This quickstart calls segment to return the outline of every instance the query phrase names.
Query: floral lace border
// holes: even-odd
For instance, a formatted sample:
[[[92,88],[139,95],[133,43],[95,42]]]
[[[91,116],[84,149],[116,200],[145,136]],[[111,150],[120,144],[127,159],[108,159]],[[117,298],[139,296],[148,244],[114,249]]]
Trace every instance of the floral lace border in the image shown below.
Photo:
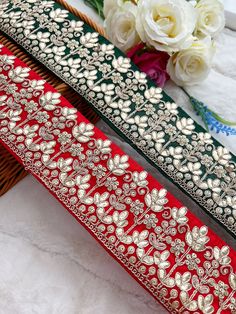
[[[158,88],[142,73],[116,48],[105,39],[84,23],[53,1],[23,0],[4,0],[0,5],[0,29],[21,45],[30,53],[64,81],[81,94],[88,102],[109,124],[116,131],[141,153],[145,158],[166,175],[184,191],[188,193],[199,205],[235,236],[236,228],[236,158],[230,153],[196,123],[159,88]]]

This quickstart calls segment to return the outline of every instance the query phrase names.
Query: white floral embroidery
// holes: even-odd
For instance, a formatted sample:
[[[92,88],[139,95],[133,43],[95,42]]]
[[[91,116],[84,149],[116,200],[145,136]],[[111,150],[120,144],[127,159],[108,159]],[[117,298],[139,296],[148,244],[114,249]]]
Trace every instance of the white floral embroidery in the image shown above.
[[[40,3],[36,1],[12,1],[2,2],[0,9],[3,13],[0,17],[0,25],[1,29],[25,47],[34,55],[87,99],[102,115],[140,150],[197,201],[200,205],[214,216],[232,232],[236,234],[236,212],[232,206],[232,198],[236,196],[236,172],[235,159],[228,151],[213,140],[209,134],[197,129],[195,123],[183,113],[174,103],[167,99],[161,89],[153,86],[148,81],[145,75],[133,67],[129,59],[117,54],[113,45],[103,41],[99,35],[91,30],[80,21],[75,19],[65,10],[61,8],[52,1],[44,1]],[[27,71],[20,74],[20,68],[11,73],[18,82],[27,76]],[[1,56],[1,61],[11,65],[14,60],[12,56]],[[37,115],[38,121],[47,121],[47,113],[41,113]],[[17,118],[17,112],[12,109],[11,116]],[[13,130],[15,121],[11,122]],[[1,117],[7,114],[1,112]],[[9,90],[15,86],[9,86]]]
[[[31,80],[28,68],[22,68],[18,73],[26,73],[15,87],[15,72],[18,67],[8,63],[8,57],[0,53],[1,59],[6,61],[0,72],[1,93],[0,98],[0,138],[24,163],[26,168],[39,177],[44,183],[79,220],[88,227],[105,246],[125,264],[148,290],[173,313],[222,313],[226,311],[234,313],[236,309],[236,275],[228,246],[217,246],[205,226],[194,226],[185,207],[170,207],[166,190],[153,187],[146,171],[138,171],[130,166],[128,156],[115,153],[109,140],[100,138],[91,124],[77,120],[77,112],[74,108],[62,106],[60,94],[49,91],[45,88],[45,81]],[[33,110],[28,110],[28,100],[24,97],[32,92],[32,86],[36,92]],[[188,166],[195,176],[201,176],[197,161],[190,159]],[[224,149],[216,149],[215,158],[224,161],[228,158]],[[219,196],[218,181],[212,180],[208,182],[215,194]],[[38,120],[38,113],[46,113],[44,120]],[[235,198],[231,197],[228,201],[235,209]],[[182,155],[183,151],[176,147],[176,156]],[[19,102],[17,110],[13,109],[15,102]],[[180,127],[192,125],[184,122]]]

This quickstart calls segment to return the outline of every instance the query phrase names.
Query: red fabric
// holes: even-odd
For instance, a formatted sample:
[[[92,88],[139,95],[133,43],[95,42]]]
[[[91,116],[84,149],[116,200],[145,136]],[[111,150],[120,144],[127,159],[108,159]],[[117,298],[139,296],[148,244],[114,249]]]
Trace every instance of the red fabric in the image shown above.
[[[134,188],[136,195],[130,197],[131,203],[127,201],[125,205],[128,212],[128,225],[122,226],[125,232],[130,229],[129,235],[134,238],[132,244],[124,244],[116,232],[118,227],[115,221],[115,212],[122,213],[110,204],[106,205],[106,211],[111,207],[110,213],[113,217],[113,221],[107,225],[99,221],[97,210],[92,211],[91,200],[86,205],[82,196],[78,198],[78,191],[81,187],[81,183],[75,186],[78,205],[69,203],[70,199],[69,191],[63,192],[61,182],[57,184],[52,180],[58,180],[60,172],[57,164],[54,169],[49,169],[44,165],[40,165],[51,174],[46,174],[37,167],[36,154],[32,150],[25,147],[22,153],[17,146],[22,138],[22,134],[16,134],[21,126],[40,124],[41,128],[45,123],[36,121],[34,116],[26,122],[21,122],[29,117],[21,100],[12,98],[11,92],[7,91],[7,87],[2,85],[3,79],[2,74],[8,77],[10,87],[9,73],[11,66],[5,66],[0,65],[0,96],[8,96],[4,101],[4,105],[0,106],[0,139],[2,144],[34,175],[97,240],[139,283],[172,313],[188,313],[193,312],[189,307],[191,302],[193,307],[195,306],[194,313],[233,313],[233,307],[230,303],[236,293],[236,269],[235,252],[231,248],[228,257],[231,261],[224,267],[219,265],[211,266],[211,273],[214,269],[219,272],[219,277],[205,274],[207,283],[201,282],[201,286],[207,286],[209,291],[205,293],[203,288],[199,292],[197,286],[197,280],[203,279],[197,270],[189,268],[187,257],[196,256],[195,260],[199,259],[198,270],[202,269],[206,272],[208,260],[212,263],[211,255],[217,259],[217,248],[221,249],[227,245],[216,234],[209,230],[207,235],[209,239],[202,251],[189,247],[191,233],[195,227],[202,228],[204,224],[188,210],[186,215],[187,223],[180,225],[177,233],[167,235],[172,239],[169,244],[165,234],[165,242],[160,241],[162,236],[158,236],[158,227],[164,228],[166,222],[175,223],[175,219],[170,218],[170,213],[184,206],[169,191],[165,196],[168,201],[164,210],[155,212],[146,212],[158,220],[148,229],[147,224],[141,219],[134,227],[135,217],[130,209],[135,200],[145,204],[146,192],[138,194],[138,187]],[[100,179],[100,186],[93,172],[98,169],[93,166],[87,170],[90,177],[88,182],[92,188],[98,185],[96,189],[87,196],[94,198],[96,193],[102,194],[108,192],[110,197],[115,197],[115,190],[110,192]],[[114,174],[120,187],[129,182],[129,174],[133,176],[135,171],[139,173],[144,170],[136,162],[129,158],[125,175]],[[8,108],[11,99],[21,106],[20,120],[16,121],[12,131],[6,131],[6,127],[9,127],[12,117],[12,113]],[[59,162],[59,158],[78,160],[78,158],[71,155],[69,151],[62,152],[58,155],[61,145],[59,141],[59,135],[55,135],[56,140],[55,151],[49,155],[55,161]],[[67,125],[62,131],[71,134],[75,124],[79,125],[83,122],[90,123],[77,111],[75,122]],[[149,192],[155,189],[159,191],[163,188],[159,182],[149,175],[145,178]],[[46,83],[43,91],[32,94],[30,99],[39,104],[40,95],[50,92],[56,93],[53,87]],[[185,251],[179,255],[179,264],[176,268],[176,256],[173,251],[179,244],[172,245],[175,239],[181,241],[185,246]],[[22,89],[27,80],[42,80],[35,72],[30,71],[24,82],[14,83],[18,90]],[[136,242],[134,231],[140,233],[144,231],[148,233],[148,237],[142,241],[148,241],[144,247]],[[97,143],[97,140],[107,140],[106,136],[98,129],[93,128],[92,143]],[[114,144],[110,144],[111,150],[109,160],[114,160],[115,155],[122,156],[126,154]],[[191,288],[179,283],[178,275],[191,274]],[[141,253],[141,249],[145,250],[145,256],[149,254],[155,262],[149,264],[137,256]],[[160,266],[160,256],[164,251],[168,251],[170,255],[166,259],[169,267]],[[227,287],[227,293],[221,299],[216,295],[222,281]],[[57,106],[61,108],[73,108],[66,99],[60,97],[60,102]],[[214,298],[209,303],[210,310],[205,306],[201,296],[205,298],[210,295]],[[93,148],[88,147],[88,143],[79,142],[84,154]],[[14,69],[19,66],[23,68],[28,67],[17,58],[13,64]],[[57,112],[53,110],[46,110],[50,121],[57,116]],[[42,138],[38,129],[33,141],[41,144]],[[163,284],[165,278],[175,278],[173,287],[167,287],[173,284]],[[108,159],[99,160],[99,165],[107,169]],[[12,55],[10,51],[3,47],[0,56]],[[164,280],[160,281],[161,274],[157,274],[162,268],[166,272]],[[134,252],[128,253],[127,248],[134,247]],[[186,301],[186,293],[192,299]],[[131,258],[135,258],[136,262],[132,265]],[[73,170],[69,170],[68,174],[73,176]],[[151,241],[151,234],[157,237]],[[53,178],[53,170],[58,172]],[[101,225],[105,225],[106,231],[102,229]],[[167,247],[164,248],[160,246],[159,242]],[[112,237],[117,240],[112,244]],[[169,230],[175,228],[170,225]]]

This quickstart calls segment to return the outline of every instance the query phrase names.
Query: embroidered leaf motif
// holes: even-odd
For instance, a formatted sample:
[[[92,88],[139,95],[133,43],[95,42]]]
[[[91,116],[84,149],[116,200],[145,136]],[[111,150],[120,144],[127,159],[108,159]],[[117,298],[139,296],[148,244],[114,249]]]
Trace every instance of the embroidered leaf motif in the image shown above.
[[[66,118],[68,120],[76,120],[77,116],[77,114],[76,116],[77,110],[75,108],[71,108],[63,107],[61,110],[61,112],[62,116]]]
[[[198,305],[199,309],[204,313],[202,314],[210,314],[214,313],[214,307],[211,305],[213,301],[213,296],[210,294],[205,297],[201,295],[198,296]]]
[[[73,160],[74,159],[70,158],[65,159],[61,157],[61,158],[58,159],[57,165],[59,169],[63,172],[67,172],[71,171],[72,168],[71,165],[73,161]]]
[[[9,65],[13,65],[14,63],[14,61],[16,57],[11,55],[2,55],[1,54],[0,59],[3,64]]]
[[[188,308],[188,310],[193,312],[196,311],[198,309],[198,305],[196,301],[195,300],[191,301],[187,292],[185,291],[181,291],[180,295],[180,299],[183,304],[187,310]]]
[[[209,241],[209,237],[207,237],[208,229],[206,226],[201,226],[203,227],[199,228],[195,226],[192,231],[187,232],[186,237],[186,241],[189,246],[194,250],[198,252],[205,250],[205,244]]]
[[[84,76],[87,80],[87,84],[89,87],[93,87],[94,83],[94,82],[97,78],[97,70],[94,70],[90,71],[86,70],[84,73],[80,73],[75,76],[79,78]],[[77,72],[74,69],[75,73]]]
[[[71,22],[70,20],[70,25],[71,31],[80,32],[84,29],[83,28],[84,22],[82,21],[78,21],[72,20]]]
[[[228,246],[224,246],[220,249],[219,247],[214,247],[213,251],[214,255],[214,257],[220,264],[221,265],[228,265],[231,261],[230,257],[228,256],[229,254],[229,248]]]
[[[194,176],[198,176],[202,174],[201,168],[201,164],[199,162],[195,163],[189,162],[187,165],[188,168],[191,173],[193,173]]]
[[[90,186],[90,184],[88,183],[91,177],[88,173],[87,175],[84,176],[80,175],[76,176],[76,183],[80,190],[85,190],[89,188]]]
[[[59,47],[55,46],[54,48],[53,46],[53,50],[52,48],[54,55],[55,53],[55,61],[59,62],[61,61],[61,57],[65,55],[65,52],[66,48],[62,46],[63,47]]]
[[[152,211],[157,212],[159,212],[163,210],[163,206],[168,202],[168,199],[165,197],[167,193],[168,192],[164,189],[162,189],[158,191],[157,189],[153,189],[151,192],[151,193],[146,194],[145,199],[146,205],[152,209]]]
[[[109,205],[108,201],[107,200],[109,196],[109,193],[107,192],[102,193],[104,194],[96,193],[95,192],[94,199],[94,204],[98,206],[96,207],[105,207]]]
[[[86,48],[90,48],[94,47],[94,46],[98,41],[98,34],[96,33],[91,33],[89,32],[87,33],[83,36],[81,36],[80,41],[80,43],[84,45]]]
[[[220,147],[222,146],[218,147],[214,150],[213,150],[212,154],[214,159],[220,163],[222,165],[226,165],[230,159],[231,157],[231,156],[228,151],[225,147]]]
[[[68,11],[60,9],[60,8],[57,9],[50,12],[50,17],[56,22],[62,23],[66,19],[68,15]]]
[[[138,186],[144,187],[145,186],[148,184],[148,181],[146,180],[147,176],[148,175],[146,171],[143,171],[139,173],[140,172],[135,171],[134,173],[133,171],[133,180],[137,185]]]
[[[156,265],[158,265],[159,268],[164,269],[168,268],[170,266],[170,262],[168,260],[170,253],[170,252],[166,250],[167,251],[165,251],[161,253],[156,251],[154,254],[154,261]]]
[[[111,146],[110,148],[111,142],[110,140],[103,140],[99,139],[96,141],[96,145],[99,151],[103,154],[107,154],[111,152]]]
[[[110,44],[102,44],[101,46],[100,44],[100,49],[104,54],[109,55],[113,55],[114,53],[114,45]]]
[[[23,129],[23,133],[26,137],[31,139],[37,135],[35,132],[39,129],[39,126],[36,124],[31,126],[29,125],[25,125]]]
[[[130,166],[129,165],[127,162],[128,160],[128,156],[124,155],[123,156],[115,155],[115,157],[110,159],[109,158],[108,165],[108,169],[114,174],[119,176],[124,174],[126,169]]]
[[[145,73],[137,71],[136,72],[135,70],[134,75],[137,81],[141,84],[146,84],[147,80],[147,75]]]
[[[236,274],[232,273],[229,275],[229,283],[231,287],[235,292],[236,290]]]
[[[88,142],[90,139],[94,134],[94,127],[93,125],[89,123],[81,122],[81,123],[73,128],[72,133],[73,135],[79,142],[84,143]]]
[[[191,289],[191,285],[189,281],[190,281],[191,277],[191,273],[190,272],[186,272],[182,274],[181,275],[178,271],[175,275],[175,280],[178,287],[183,291],[189,291]]]
[[[1,97],[0,95],[0,107],[5,105],[5,101],[7,98],[7,96],[6,95],[2,95]]]
[[[114,68],[118,70],[118,71],[122,73],[126,73],[131,66],[130,60],[121,56],[116,59],[113,59],[112,64]]]
[[[162,92],[161,88],[151,87],[151,88],[146,90],[144,94],[147,99],[152,103],[154,104],[159,103],[160,99],[164,96],[162,96]]]
[[[75,182],[74,180],[70,178],[66,172],[61,172],[59,175],[59,179],[65,186],[70,188],[75,186]]]
[[[23,68],[20,66],[19,66],[14,69],[10,70],[8,76],[9,74],[9,79],[10,77],[12,81],[16,83],[22,83],[25,79],[25,78],[29,76],[29,73],[30,69],[28,68]]]
[[[190,135],[195,128],[193,120],[189,118],[187,119],[188,118],[183,118],[178,121],[177,121],[176,125],[179,130],[183,132],[182,133],[186,135]]]
[[[44,89],[45,81],[43,80],[31,80],[30,82],[30,86],[35,90],[42,90]]]
[[[187,213],[187,209],[186,207],[182,207],[179,209],[178,210],[176,207],[172,208],[171,213],[171,214],[173,218],[178,224],[182,225],[187,223],[188,222],[188,218],[186,217]]]
[[[61,95],[59,93],[47,92],[46,94],[42,95],[39,99],[39,101],[42,107],[45,109],[50,111],[55,109],[56,107],[56,105],[60,103],[60,99]]]
[[[116,227],[125,228],[123,227],[127,226],[128,222],[126,219],[128,216],[128,211],[124,211],[120,213],[117,211],[116,210],[113,214],[113,219],[114,223],[118,226]]]

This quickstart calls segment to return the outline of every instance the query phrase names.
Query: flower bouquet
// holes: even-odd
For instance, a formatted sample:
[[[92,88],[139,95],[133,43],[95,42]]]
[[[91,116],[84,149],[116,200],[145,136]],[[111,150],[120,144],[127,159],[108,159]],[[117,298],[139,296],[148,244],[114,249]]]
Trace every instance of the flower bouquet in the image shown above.
[[[215,39],[223,29],[225,25],[224,8],[222,4],[219,0],[200,0],[196,1],[178,0],[99,0],[94,1],[87,0],[105,19],[105,27],[108,38],[129,57],[144,72],[159,86],[163,88],[166,81],[170,79],[183,89],[195,110],[202,118],[207,129],[214,129],[218,132],[222,132],[226,134],[236,134],[236,130],[233,128],[236,124],[223,119],[200,101],[188,94],[185,87],[197,84],[206,79],[211,69],[213,59],[216,49]]]

